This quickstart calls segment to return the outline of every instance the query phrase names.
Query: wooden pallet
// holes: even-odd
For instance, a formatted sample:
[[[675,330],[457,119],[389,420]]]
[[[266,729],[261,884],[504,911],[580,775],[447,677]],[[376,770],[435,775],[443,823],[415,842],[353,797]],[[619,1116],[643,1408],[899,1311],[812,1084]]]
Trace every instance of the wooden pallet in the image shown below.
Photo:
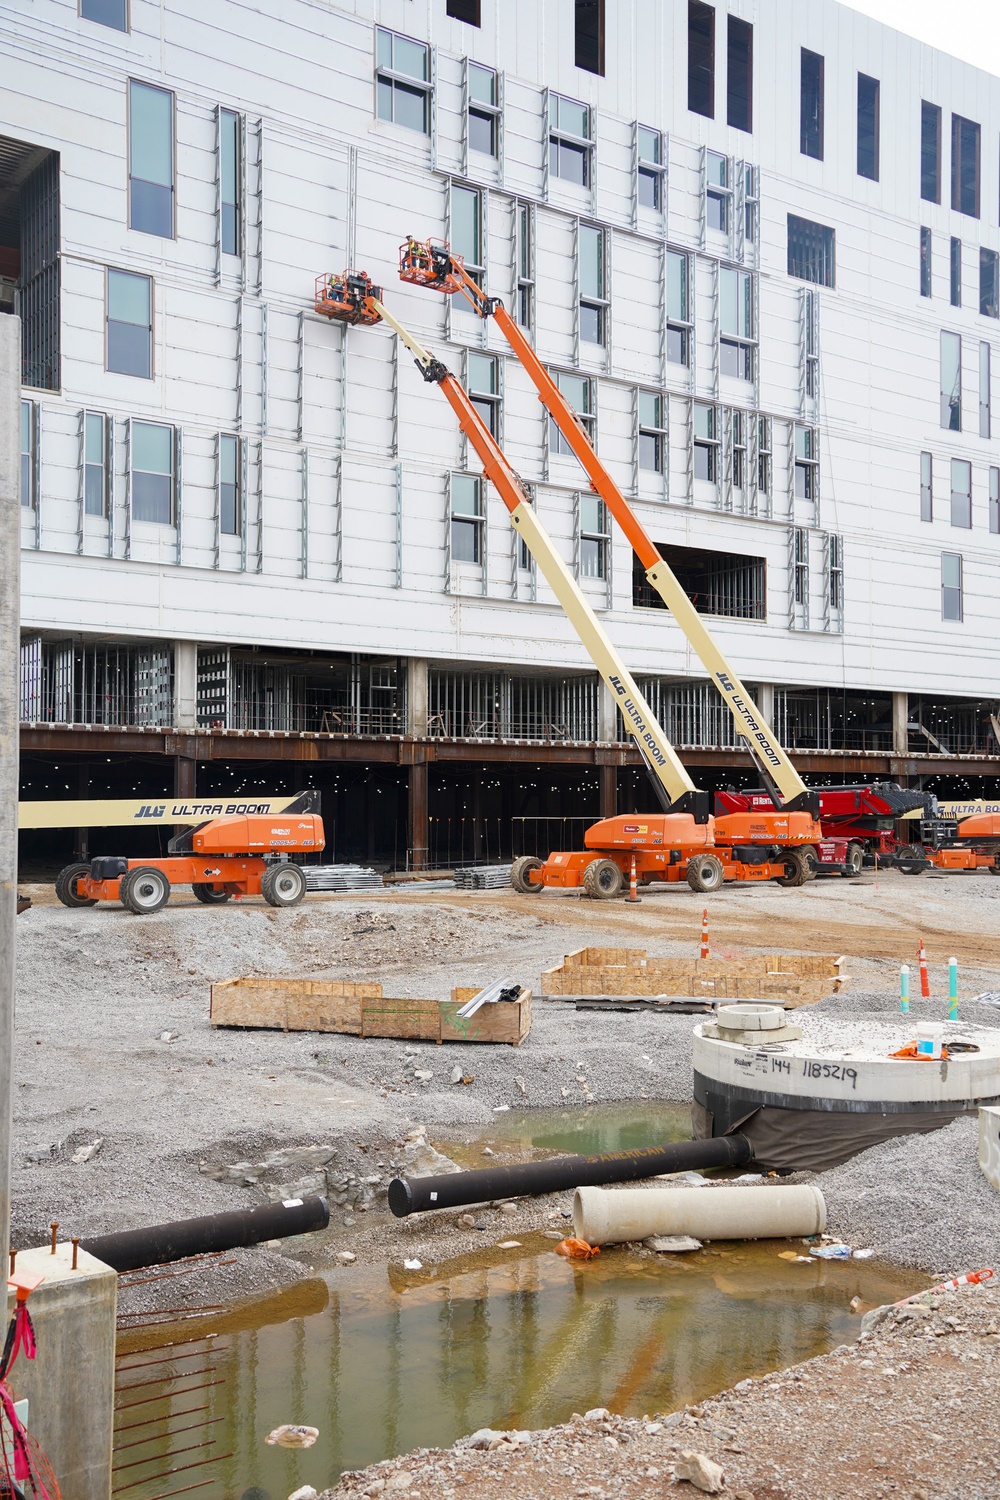
[[[562,963],[543,972],[541,993],[544,1000],[581,999],[588,996],[626,998],[685,997],[712,1003],[753,999],[778,1001],[790,1008],[813,1004],[841,988],[846,981],[841,971],[842,959],[827,955],[758,955],[735,959],[710,958],[705,960],[648,957],[645,949],[585,948],[567,955]]]

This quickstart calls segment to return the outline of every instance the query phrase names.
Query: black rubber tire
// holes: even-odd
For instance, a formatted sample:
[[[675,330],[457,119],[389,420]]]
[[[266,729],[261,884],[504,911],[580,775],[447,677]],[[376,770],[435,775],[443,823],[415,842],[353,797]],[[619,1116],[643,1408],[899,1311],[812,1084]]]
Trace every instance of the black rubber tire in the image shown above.
[[[910,859],[897,859],[896,864],[899,871],[904,874],[909,875],[921,875],[931,866],[928,861],[921,859],[910,860]]]
[[[528,872],[543,868],[543,861],[537,857],[524,855],[514,860],[511,870],[510,883],[514,890],[521,894],[528,895],[537,895],[543,891],[544,887],[541,883],[529,883]]]
[[[585,869],[583,880],[584,894],[591,899],[610,900],[620,895],[625,882],[622,870],[614,861],[608,858],[593,860]]]
[[[786,874],[776,877],[776,882],[780,885],[787,888],[795,888],[803,886],[812,878],[808,858],[802,849],[785,851],[783,857]]]
[[[261,878],[261,894],[269,906],[283,908],[295,906],[303,900],[307,889],[305,876],[300,866],[293,863],[283,861],[268,866]]]
[[[75,891],[75,882],[82,876],[90,874],[90,865],[86,863],[73,863],[61,870],[55,881],[55,893],[59,901],[68,908],[92,907],[98,904],[96,898],[81,897]]]
[[[220,905],[231,900],[231,893],[227,890],[221,890],[207,883],[192,883],[192,891],[196,899],[203,904],[210,905]]]
[[[864,848],[862,844],[856,841],[851,841],[848,845],[845,860],[845,868],[842,872],[843,878],[855,878],[861,874],[863,866],[864,854]]]
[[[123,906],[136,915],[150,915],[162,909],[169,901],[171,890],[170,883],[165,873],[155,867],[139,866],[128,871],[122,878],[120,884],[120,898]]]
[[[692,891],[700,893],[710,893],[720,888],[724,882],[724,866],[716,856],[709,854],[700,854],[689,860],[686,875],[687,882]]]
[[[801,847],[800,852],[807,869],[807,880],[815,879],[820,872],[821,866],[818,850],[813,846],[806,845]]]

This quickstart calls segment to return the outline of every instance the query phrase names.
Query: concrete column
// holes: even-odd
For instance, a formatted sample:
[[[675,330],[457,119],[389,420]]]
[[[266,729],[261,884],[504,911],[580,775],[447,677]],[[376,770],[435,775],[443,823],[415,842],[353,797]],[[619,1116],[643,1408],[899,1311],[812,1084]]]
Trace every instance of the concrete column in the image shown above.
[[[600,769],[600,818],[611,818],[617,815],[617,768],[613,765],[601,764]]]
[[[769,683],[762,683],[757,686],[756,695],[756,702],[758,710],[768,726],[773,728],[774,722],[774,698],[775,692],[774,685]]]
[[[174,711],[173,726],[182,729],[197,729],[197,660],[198,646],[196,642],[176,641],[174,645]]]
[[[117,1275],[111,1268],[79,1248],[76,1271],[72,1269],[72,1246],[60,1243],[54,1256],[48,1246],[18,1253],[14,1269],[43,1275],[46,1279],[31,1293],[28,1304],[37,1337],[37,1358],[32,1362],[19,1355],[12,1373],[12,1386],[29,1401],[28,1426],[52,1464],[63,1500],[107,1500],[110,1493],[114,1410],[116,1301]]]
[[[425,658],[407,658],[407,733],[413,736],[422,737],[426,736],[428,731],[428,664]]]
[[[426,868],[428,860],[428,768],[425,761],[413,763],[409,768],[408,838],[410,867],[415,870]]]
[[[17,810],[19,779],[19,613],[20,591],[20,423],[21,319],[0,313],[0,801],[0,1268],[8,1265],[10,1186],[10,1158],[17,856]]]
[[[602,680],[598,687],[598,739],[600,743],[608,744],[617,742],[619,714],[614,696]]]
[[[892,701],[893,754],[906,756],[909,752],[909,743],[908,724],[909,720],[908,701],[908,694],[904,692],[893,692]]]

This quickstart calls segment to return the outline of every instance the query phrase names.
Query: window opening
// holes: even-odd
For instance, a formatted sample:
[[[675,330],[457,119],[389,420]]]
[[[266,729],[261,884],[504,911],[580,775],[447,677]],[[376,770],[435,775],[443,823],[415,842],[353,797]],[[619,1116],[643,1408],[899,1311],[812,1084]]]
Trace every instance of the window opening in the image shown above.
[[[819,354],[819,297],[817,293],[806,291],[805,296],[804,314],[805,326],[805,379],[807,396],[813,399],[818,398],[820,377]]]
[[[828,538],[829,556],[829,601],[832,609],[839,610],[843,608],[844,585],[843,574],[843,539],[841,535],[831,533]]]
[[[61,274],[60,185],[60,154],[29,143],[0,136],[0,315],[17,312],[21,319],[21,385],[54,391],[60,388],[60,282]]]
[[[575,0],[575,67],[602,76],[605,71],[605,0]]]
[[[815,502],[819,494],[819,438],[816,429],[797,425],[795,429],[795,440],[794,493],[797,498]]]
[[[754,378],[754,341],[753,278],[751,273],[725,267],[720,270],[720,370],[722,374],[749,381]]]
[[[753,25],[730,14],[727,21],[727,122],[730,127],[746,132],[752,132],[753,98]]]
[[[771,476],[772,454],[771,421],[769,417],[761,416],[758,420],[758,491],[768,497],[771,493]]]
[[[467,355],[467,385],[471,401],[491,435],[496,441],[500,442],[500,416],[499,361],[497,357],[469,351]]]
[[[943,430],[961,431],[962,384],[961,379],[962,344],[961,335],[947,331],[941,331],[940,419]]]
[[[175,450],[174,429],[169,426],[133,421],[131,427],[130,461],[131,471],[131,499],[132,515],[135,520],[164,525],[174,525],[175,514],[174,454]]]
[[[20,507],[34,510],[37,504],[35,459],[37,439],[37,419],[35,403],[23,399],[20,404]]]
[[[481,26],[481,0],[447,0],[446,7],[447,16],[478,28]]]
[[[824,57],[802,47],[800,59],[800,153],[821,161],[824,155],[824,82],[825,62]]]
[[[579,499],[579,569],[581,578],[607,579],[607,555],[610,538],[606,507],[602,499],[592,494],[580,494]]]
[[[929,227],[921,227],[920,232],[920,296],[929,298],[932,296],[932,233]]]
[[[972,529],[971,463],[967,460],[951,459],[951,509],[950,522],[953,527],[964,529]]]
[[[981,438],[991,438],[991,352],[989,342],[981,341],[979,347],[979,431]]]
[[[107,275],[107,369],[112,372],[148,379],[152,377],[152,283],[150,277],[109,269]]]
[[[921,461],[920,480],[920,520],[926,522],[933,522],[933,461],[932,454],[928,452],[922,452],[920,456]]]
[[[664,161],[663,137],[660,131],[639,125],[637,129],[638,178],[637,183],[638,204],[660,212],[663,206]]]
[[[518,203],[516,207],[516,229],[517,287],[516,310],[517,321],[522,328],[531,329],[533,318],[533,296],[534,286],[532,217],[530,204]]]
[[[81,0],[81,18],[124,32],[128,32],[127,0]]]
[[[689,290],[689,256],[683,252],[668,250],[666,254],[666,307],[667,319],[666,340],[667,358],[669,362],[687,367],[689,362],[691,324]]]
[[[835,286],[836,239],[833,228],[788,214],[788,250],[787,265],[788,275],[829,287]]]
[[[608,301],[606,294],[606,247],[604,230],[581,223],[579,230],[579,325],[581,341],[601,345],[606,344],[606,316]]]
[[[452,249],[464,259],[466,269],[470,276],[477,284],[482,285],[484,273],[484,262],[482,232],[482,196],[481,191],[452,182],[451,186],[450,205],[450,241]]]
[[[697,0],[689,0],[688,11],[688,110],[714,119],[715,12],[714,8]]]
[[[1000,255],[994,251],[981,246],[980,253],[980,315],[996,318],[1000,315]]]
[[[242,482],[239,439],[234,435],[222,434],[219,440],[219,512],[220,532],[225,535],[239,536],[241,532],[242,512]]]
[[[173,210],[174,184],[174,96],[172,92],[130,79],[129,86],[129,226],[134,230],[170,239],[174,236]]]
[[[980,166],[981,132],[979,124],[953,113],[952,118],[952,209],[974,218],[980,218]]]
[[[561,393],[573,409],[584,428],[591,443],[594,444],[595,432],[593,393],[593,383],[589,378],[566,372],[554,372],[554,380]],[[572,454],[572,448],[550,414],[549,420],[550,452],[557,454]]]
[[[236,256],[241,253],[240,238],[241,183],[240,138],[240,116],[235,112],[223,109],[220,113],[220,164],[221,248],[223,253]]]
[[[734,489],[742,491],[745,487],[746,471],[746,420],[742,411],[734,410],[732,414],[732,484]]]
[[[950,297],[951,305],[955,307],[962,307],[962,241],[953,236],[950,241]]]
[[[921,199],[939,204],[941,200],[942,118],[942,111],[940,107],[926,101],[921,101]]]
[[[549,163],[551,175],[583,187],[589,187],[591,182],[591,154],[593,147],[590,109],[585,105],[556,94],[550,94]]]
[[[453,561],[481,565],[483,558],[483,526],[482,481],[479,477],[462,474],[451,474],[451,556]]]
[[[714,406],[695,403],[693,409],[694,448],[693,455],[693,478],[715,484],[718,478],[718,449],[719,443],[717,410]]]
[[[102,518],[108,514],[109,482],[109,425],[107,417],[101,413],[87,412],[85,416],[84,455],[84,506],[85,514]]]
[[[809,589],[808,584],[808,532],[802,528],[796,528],[794,534],[794,600],[797,605],[807,605]]]
[[[880,81],[859,72],[857,83],[857,171],[859,175],[874,181],[879,181],[880,129]]]
[[[427,45],[380,27],[377,31],[377,48],[376,89],[378,118],[424,134],[430,134],[430,49]]]
[[[640,390],[638,394],[638,460],[640,469],[662,475],[665,471],[666,431],[664,416],[664,398],[659,392]]]
[[[709,150],[706,154],[706,220],[708,228],[726,234],[729,228],[731,211],[732,189],[730,178],[730,165],[727,157]]]
[[[941,559],[942,611],[942,619],[946,621],[963,622],[963,560],[961,555],[943,553]]]
[[[743,169],[744,175],[744,232],[746,243],[753,244],[757,243],[758,233],[757,227],[759,208],[759,200],[757,186],[757,175],[754,166],[749,163],[744,163]]]
[[[469,61],[468,66],[468,143],[470,149],[494,158],[498,157],[500,120],[498,77],[496,71]]]
[[[658,550],[677,578],[680,585],[700,614],[713,616],[762,621],[766,619],[766,564],[764,558],[661,543],[657,544]],[[665,609],[663,600],[647,581],[641,561],[633,553],[633,608]]]

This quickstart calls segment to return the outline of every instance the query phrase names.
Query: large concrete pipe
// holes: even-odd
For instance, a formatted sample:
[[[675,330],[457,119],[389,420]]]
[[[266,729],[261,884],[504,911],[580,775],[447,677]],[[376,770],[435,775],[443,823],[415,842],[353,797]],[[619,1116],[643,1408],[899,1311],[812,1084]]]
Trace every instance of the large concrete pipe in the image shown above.
[[[574,1233],[592,1245],[639,1241],[655,1235],[689,1235],[702,1240],[805,1236],[823,1232],[826,1221],[825,1200],[815,1185],[784,1186],[640,1189],[609,1191],[590,1186],[579,1187],[574,1198]]]
[[[229,1250],[326,1228],[329,1222],[329,1205],[322,1196],[265,1205],[254,1209],[229,1212],[80,1240],[84,1249],[118,1273],[202,1254]]]
[[[576,1155],[535,1162],[423,1177],[393,1179],[388,1190],[389,1209],[400,1218],[415,1212],[470,1205],[498,1199],[560,1191],[584,1185],[641,1179],[676,1171],[747,1165],[754,1156],[748,1140],[737,1133],[723,1137],[640,1148],[587,1156]]]

